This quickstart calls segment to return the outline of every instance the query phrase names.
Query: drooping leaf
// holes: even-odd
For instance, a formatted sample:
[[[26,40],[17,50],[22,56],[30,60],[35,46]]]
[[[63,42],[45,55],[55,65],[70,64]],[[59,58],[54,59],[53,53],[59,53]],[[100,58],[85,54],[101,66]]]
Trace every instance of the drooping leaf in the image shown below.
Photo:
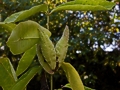
[[[68,80],[72,89],[73,90],[84,90],[84,87],[80,77],[78,73],[72,65],[68,63],[63,62],[62,65],[62,69],[64,70]]]
[[[42,70],[42,67],[38,66],[33,66],[35,67],[30,68],[27,72],[20,77],[16,83],[12,88],[11,90],[21,90],[25,89],[27,85],[30,81],[38,72]]]
[[[0,31],[1,29],[9,32],[10,32],[15,28],[16,24],[12,23],[6,24],[4,22],[0,22]]]
[[[17,25],[12,32],[9,38],[8,39],[7,43],[8,47],[10,47],[11,52],[14,54],[19,54],[24,52],[33,46],[38,42],[39,38],[38,28],[39,30],[43,30],[45,34],[46,33],[49,37],[51,34],[51,32],[45,28],[41,26],[37,23],[33,21],[29,21],[31,20],[23,22],[22,22]]]
[[[81,11],[93,11],[104,10],[108,10],[112,9],[112,8],[115,4],[115,3],[103,0],[74,0],[76,1],[71,1],[60,5],[56,7],[56,8],[51,11],[51,13],[57,11],[62,10],[66,10]]]
[[[47,5],[46,4],[42,4],[42,5],[35,6],[28,10],[21,11],[13,14],[10,16],[6,18],[4,22],[6,23],[17,22],[25,19],[41,11],[47,11]]]
[[[16,75],[18,76],[24,72],[30,65],[32,63],[34,56],[35,58],[36,52],[36,45],[34,46],[28,50],[24,53],[20,60],[16,71]]]
[[[11,63],[9,59],[7,58],[0,58],[0,86],[5,90],[10,90],[10,88],[14,85],[17,80],[17,78],[15,72]]]

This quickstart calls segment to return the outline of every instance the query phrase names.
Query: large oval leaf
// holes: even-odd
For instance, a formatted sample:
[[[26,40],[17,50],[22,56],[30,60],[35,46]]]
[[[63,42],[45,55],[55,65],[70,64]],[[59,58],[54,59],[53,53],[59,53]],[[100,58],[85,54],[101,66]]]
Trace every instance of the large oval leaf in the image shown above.
[[[64,10],[68,10],[79,11],[77,10],[84,11],[93,11],[104,10],[108,10],[112,9],[112,8],[115,4],[115,3],[103,0],[74,0],[76,1],[71,1],[64,4],[58,6],[54,9],[51,11],[51,13],[55,11]]]
[[[24,72],[30,65],[32,63],[34,56],[35,58],[36,52],[36,45],[34,46],[25,52],[19,62],[18,65],[16,72],[17,77],[18,76]]]
[[[35,6],[28,10],[21,11],[13,14],[10,16],[6,18],[4,22],[6,23],[17,22],[25,19],[41,11],[47,11],[47,5],[46,4],[42,4],[42,5]]]
[[[15,72],[11,63],[9,59],[7,58],[0,58],[0,86],[5,90],[10,90],[10,88],[14,85],[17,80],[17,78]]]
[[[27,85],[30,81],[38,72],[42,70],[42,67],[38,66],[33,66],[35,67],[30,68],[27,72],[20,77],[16,83],[12,88],[11,90],[21,90],[25,89]],[[10,89],[9,88],[9,90],[10,90]]]
[[[66,75],[71,87],[72,87],[72,90],[84,90],[84,87],[82,82],[78,73],[72,65],[68,63],[63,62],[62,65],[62,69],[65,71]]]
[[[51,32],[45,28],[41,26],[37,23],[33,21],[29,21],[31,20],[23,22],[22,22],[17,25],[12,32],[9,38],[8,39],[7,43],[8,47],[10,47],[11,52],[14,54],[19,54],[24,52],[30,48],[38,42],[39,38],[38,28],[40,30],[42,29],[49,37],[51,34]]]

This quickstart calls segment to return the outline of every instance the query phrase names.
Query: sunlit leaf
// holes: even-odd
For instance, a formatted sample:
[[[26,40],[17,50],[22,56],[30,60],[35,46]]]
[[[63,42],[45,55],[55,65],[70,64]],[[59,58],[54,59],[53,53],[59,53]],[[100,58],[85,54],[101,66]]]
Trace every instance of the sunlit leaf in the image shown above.
[[[40,31],[42,29],[49,37],[51,34],[51,32],[45,28],[41,26],[37,23],[33,21],[29,21],[31,20],[23,22],[22,22],[17,25],[12,32],[9,38],[8,39],[7,43],[8,47],[10,47],[11,52],[14,54],[19,54],[24,52],[33,46],[38,42],[39,38],[38,27]]]
[[[0,86],[5,90],[10,90],[10,88],[14,85],[17,80],[17,78],[15,72],[11,63],[9,59],[7,58],[0,58]]]
[[[47,11],[47,5],[46,4],[42,4],[42,5],[35,6],[28,10],[21,11],[13,14],[5,19],[4,23],[5,21],[5,23],[16,22],[23,20],[31,16],[36,14],[37,13],[41,11]]]
[[[30,81],[38,72],[42,70],[42,67],[38,66],[33,66],[35,67],[30,68],[27,72],[20,77],[16,83],[12,88],[11,90],[21,90],[25,89],[27,85]]]
[[[73,90],[84,90],[84,87],[80,77],[78,73],[72,65],[68,63],[63,62],[62,67],[63,71],[64,70],[68,80],[72,89]]]
[[[112,9],[112,8],[115,4],[115,3],[103,0],[74,0],[76,1],[71,1],[60,5],[56,7],[56,8],[51,11],[51,13],[55,11],[64,10],[68,10],[79,11],[77,10],[84,11],[93,11],[104,10],[108,10]]]
[[[36,52],[36,45],[34,46],[25,52],[20,60],[16,71],[16,75],[18,76],[24,72],[30,65],[32,63],[34,56],[35,58]]]

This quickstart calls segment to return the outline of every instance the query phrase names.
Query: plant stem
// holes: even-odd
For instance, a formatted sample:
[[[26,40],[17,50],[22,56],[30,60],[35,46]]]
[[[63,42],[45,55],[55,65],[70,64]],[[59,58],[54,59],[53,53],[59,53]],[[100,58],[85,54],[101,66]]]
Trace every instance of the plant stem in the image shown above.
[[[50,75],[50,90],[53,90],[53,75]],[[48,3],[48,7],[47,16],[47,28],[49,31],[49,5]]]
[[[50,90],[53,90],[53,75],[51,75],[50,78]]]
[[[47,13],[47,28],[49,31],[49,13]]]

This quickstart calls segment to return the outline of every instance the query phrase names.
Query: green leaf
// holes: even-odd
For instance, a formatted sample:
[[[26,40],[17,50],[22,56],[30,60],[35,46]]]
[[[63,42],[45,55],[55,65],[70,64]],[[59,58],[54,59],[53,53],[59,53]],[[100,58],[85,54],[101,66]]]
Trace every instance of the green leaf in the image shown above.
[[[15,28],[16,24],[12,23],[6,24],[4,22],[0,22],[0,31],[1,29],[9,32],[10,32]]]
[[[45,60],[43,54],[42,56],[42,52],[39,44],[37,44],[36,52],[38,57],[38,60],[40,64],[46,72],[50,74],[54,74],[54,72],[49,65]]]
[[[64,88],[68,88],[72,89],[72,86],[71,88],[70,83],[67,84],[62,87]],[[84,86],[85,90],[96,90],[94,89]]]
[[[28,10],[21,11],[13,14],[10,16],[6,18],[4,22],[6,23],[17,22],[25,19],[31,16],[36,14],[37,13],[41,11],[47,11],[47,5],[46,4],[42,4],[42,5],[35,6]]]
[[[17,78],[15,72],[11,63],[8,58],[0,58],[0,86],[5,90],[10,90],[10,88],[14,85],[17,80]]]
[[[64,84],[63,88],[70,88],[71,89],[70,83],[69,83],[65,85]]]
[[[12,88],[11,90],[21,90],[25,89],[27,85],[30,81],[38,72],[42,70],[42,67],[38,66],[33,66],[35,67],[30,68],[27,72],[20,77],[16,83]]]
[[[24,72],[30,65],[32,63],[34,56],[35,58],[36,52],[36,45],[34,46],[25,52],[20,60],[16,71],[16,75],[18,76]]]
[[[57,43],[55,47],[56,52],[56,56],[59,63],[59,68],[61,65],[63,61],[64,63],[64,59],[65,59],[68,47],[69,34],[69,30],[68,26],[66,26],[63,32],[63,35],[62,36]]]
[[[8,39],[7,43],[8,47],[10,47],[11,52],[14,54],[20,54],[24,52],[33,46],[38,42],[39,38],[38,28],[39,30],[43,30],[49,37],[51,34],[51,32],[45,28],[41,26],[37,23],[33,21],[28,20],[30,21],[28,21],[22,22],[17,25],[12,32],[9,38]]]
[[[42,31],[44,30],[39,30],[40,40],[39,39],[40,45],[39,45],[41,49],[41,51],[45,61],[48,63],[52,70],[54,70],[56,66],[56,53],[53,42],[51,41],[47,34]]]
[[[68,80],[72,88],[72,90],[84,90],[84,87],[80,77],[78,73],[72,65],[68,63],[63,62],[62,67],[62,68],[65,72]]]
[[[115,4],[115,3],[103,0],[75,0],[77,1],[72,1],[62,4],[58,6],[50,12],[52,13],[56,11],[63,10],[68,10],[79,11],[77,10],[82,11],[93,11],[104,10],[108,10],[112,9],[112,8]]]
[[[84,86],[85,90],[96,90],[94,89]]]

